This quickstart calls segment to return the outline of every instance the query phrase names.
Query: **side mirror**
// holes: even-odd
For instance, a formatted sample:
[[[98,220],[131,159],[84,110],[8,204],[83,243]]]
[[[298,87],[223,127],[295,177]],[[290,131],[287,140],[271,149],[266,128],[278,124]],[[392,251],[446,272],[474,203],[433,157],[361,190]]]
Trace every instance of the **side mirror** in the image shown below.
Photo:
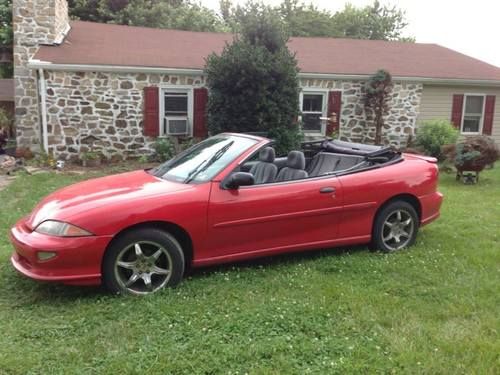
[[[241,186],[246,186],[253,185],[255,182],[254,177],[251,173],[245,172],[237,172],[233,174],[229,177],[229,178],[225,185],[226,188],[231,189],[237,189]]]

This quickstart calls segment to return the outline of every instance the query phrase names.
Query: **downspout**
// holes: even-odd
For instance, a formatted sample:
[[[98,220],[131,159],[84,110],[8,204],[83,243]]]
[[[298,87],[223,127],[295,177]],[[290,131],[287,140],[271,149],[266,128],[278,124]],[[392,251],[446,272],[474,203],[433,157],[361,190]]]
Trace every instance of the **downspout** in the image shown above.
[[[43,68],[38,70],[39,75],[40,89],[41,112],[42,128],[42,132],[43,148],[46,153],[48,153],[48,135],[47,118],[46,95],[46,87]]]

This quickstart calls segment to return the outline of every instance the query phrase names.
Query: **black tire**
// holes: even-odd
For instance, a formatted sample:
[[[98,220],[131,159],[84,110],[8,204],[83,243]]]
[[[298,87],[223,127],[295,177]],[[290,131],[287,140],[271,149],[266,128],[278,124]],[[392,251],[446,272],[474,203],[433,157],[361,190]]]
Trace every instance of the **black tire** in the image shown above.
[[[415,241],[419,227],[419,221],[418,216],[413,206],[405,201],[397,200],[388,204],[380,210],[375,219],[372,236],[372,248],[381,250],[385,252],[393,252],[398,251],[413,245]]]
[[[159,229],[149,228],[139,228],[125,233],[113,241],[105,253],[102,266],[102,278],[104,286],[113,294],[124,294],[143,295],[153,293],[166,287],[174,287],[181,281],[184,273],[185,262],[183,250],[178,241],[170,234]]]

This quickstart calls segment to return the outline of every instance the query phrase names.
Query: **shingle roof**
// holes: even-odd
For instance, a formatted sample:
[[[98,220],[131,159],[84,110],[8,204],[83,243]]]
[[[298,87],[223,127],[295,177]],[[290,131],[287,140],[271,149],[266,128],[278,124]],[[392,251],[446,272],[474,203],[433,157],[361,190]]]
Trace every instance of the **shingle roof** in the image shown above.
[[[0,79],[0,101],[13,101],[14,99],[14,80],[12,79]]]
[[[33,59],[59,64],[104,65],[140,67],[203,69],[206,56],[213,52],[220,53],[226,42],[230,42],[233,38],[232,34],[196,32],[73,21],[68,35],[61,46],[42,46]],[[314,38],[294,37],[289,42],[289,48],[296,53],[301,72],[308,73],[356,75],[370,75],[380,68],[387,69],[394,77],[412,77],[452,79],[500,81],[500,68],[435,44],[328,38]]]

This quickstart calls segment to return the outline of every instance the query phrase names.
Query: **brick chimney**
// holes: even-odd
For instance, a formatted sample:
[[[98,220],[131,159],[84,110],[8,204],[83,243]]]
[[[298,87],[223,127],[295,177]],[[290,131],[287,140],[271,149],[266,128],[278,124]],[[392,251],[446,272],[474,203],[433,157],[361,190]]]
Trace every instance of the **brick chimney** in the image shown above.
[[[61,43],[69,29],[68,5],[66,0],[13,0],[13,21],[14,43],[13,49],[14,57],[15,103],[15,120],[17,136],[17,142],[19,146],[37,148],[41,141],[41,129],[39,101],[38,72],[28,68],[28,62],[34,56],[40,45],[57,45]]]

